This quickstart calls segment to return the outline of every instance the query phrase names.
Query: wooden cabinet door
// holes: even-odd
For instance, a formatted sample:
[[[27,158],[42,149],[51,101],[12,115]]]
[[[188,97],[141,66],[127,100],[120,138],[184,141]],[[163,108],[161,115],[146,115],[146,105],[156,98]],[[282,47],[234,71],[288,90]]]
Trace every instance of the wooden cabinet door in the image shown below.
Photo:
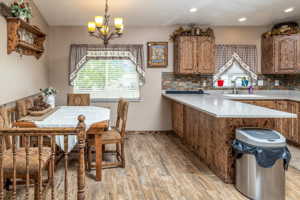
[[[297,114],[298,118],[297,119],[297,131],[295,132],[296,142],[296,143],[300,145],[300,104],[298,103],[299,110]]]
[[[179,137],[183,137],[184,128],[183,111],[184,106],[183,105],[176,102],[173,102],[172,105],[172,122],[173,130]]]
[[[273,55],[274,51],[273,47],[274,47],[273,41],[274,42],[273,38],[271,37],[268,38],[262,37],[262,51],[261,66],[261,70],[263,74],[273,74],[275,73],[274,64],[274,57]]]
[[[202,74],[213,74],[215,70],[215,43],[213,38],[209,37],[196,37],[197,42],[196,55],[196,61],[194,62],[197,62],[196,67],[196,72]]]
[[[295,119],[289,120],[288,126],[290,127],[290,140],[296,143],[298,143],[299,139],[298,128],[298,120],[297,118]],[[299,108],[299,104],[296,102],[294,102],[288,101],[288,108],[287,112],[297,114],[298,116]]]
[[[186,36],[182,36],[178,38],[178,44],[177,48],[175,45],[175,51],[178,51],[175,56],[174,61],[175,63],[178,62],[177,65],[177,69],[175,70],[177,73],[184,74],[190,74],[194,73],[195,65],[194,56],[195,43],[195,39],[194,37]]]
[[[280,129],[281,134],[283,134],[288,140],[292,141],[293,139],[293,123],[291,119],[283,119],[285,118],[278,120],[277,125],[276,125],[279,131]],[[276,106],[277,110],[285,112],[291,112],[292,108],[291,109],[291,104],[288,103],[288,101],[276,101]]]
[[[275,72],[278,73],[294,73],[299,72],[300,67],[299,63],[300,43],[299,36],[297,35],[294,35],[290,36],[281,36],[275,37]]]
[[[285,127],[286,120],[284,119],[280,119],[276,121],[276,128],[284,137],[288,138],[288,130],[286,126]],[[276,101],[276,110],[282,111],[286,111],[287,109],[287,102],[285,101]]]

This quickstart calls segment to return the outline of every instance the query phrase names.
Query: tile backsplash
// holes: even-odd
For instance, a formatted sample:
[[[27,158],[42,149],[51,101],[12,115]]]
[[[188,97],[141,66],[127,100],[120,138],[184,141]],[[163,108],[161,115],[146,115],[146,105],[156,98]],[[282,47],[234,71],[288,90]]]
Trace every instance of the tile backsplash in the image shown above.
[[[176,75],[172,72],[162,72],[162,90],[197,90],[198,88],[202,88],[207,90],[210,89],[218,89],[213,87],[213,75]],[[255,89],[270,90],[300,90],[300,75],[258,75],[258,80],[263,80],[263,86],[259,86],[258,87],[256,83]],[[225,89],[223,88],[217,88],[220,89]]]

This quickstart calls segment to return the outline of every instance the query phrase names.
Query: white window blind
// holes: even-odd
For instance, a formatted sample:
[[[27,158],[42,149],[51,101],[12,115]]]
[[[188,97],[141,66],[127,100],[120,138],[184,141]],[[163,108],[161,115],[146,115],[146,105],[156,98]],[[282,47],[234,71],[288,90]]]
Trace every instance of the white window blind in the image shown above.
[[[117,99],[121,97],[128,99],[140,99],[139,83],[139,79],[136,70],[136,66],[129,60],[124,59],[116,60],[109,60],[103,59],[101,60],[90,60],[86,63],[78,73],[76,78],[74,82],[74,93],[89,93],[92,99]]]

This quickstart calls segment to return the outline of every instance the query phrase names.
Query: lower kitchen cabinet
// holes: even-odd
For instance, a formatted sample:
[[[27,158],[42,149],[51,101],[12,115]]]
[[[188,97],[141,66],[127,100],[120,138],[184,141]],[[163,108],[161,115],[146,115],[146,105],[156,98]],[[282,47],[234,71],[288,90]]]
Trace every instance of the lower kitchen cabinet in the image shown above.
[[[184,131],[184,107],[183,105],[176,102],[172,102],[172,126],[174,131],[179,137],[183,137]]]
[[[234,183],[235,177],[235,157],[233,153],[231,145],[235,137],[235,129],[242,127],[255,127],[276,129],[276,122],[279,119],[269,118],[241,118],[217,117],[204,111],[199,110],[189,106],[172,101],[172,114],[173,128],[177,135],[178,135],[185,146],[193,152],[204,164],[222,180],[226,183]]]
[[[281,100],[277,101],[276,102],[276,109],[282,111],[297,114],[299,118],[290,120],[288,119],[281,119],[278,123],[278,127],[280,131],[281,129],[282,134],[290,141],[297,144],[300,144],[299,137],[300,133],[299,132],[299,120],[300,122],[299,115],[299,110],[300,104],[297,102]]]
[[[287,100],[237,100],[244,103],[251,104],[268,108],[285,112],[293,113],[298,115],[298,118],[294,119],[287,119],[283,118],[279,120],[276,120],[276,130],[277,130],[286,137],[288,141],[296,145],[300,145],[300,103],[298,102]],[[178,103],[174,101],[172,104],[172,119],[173,129],[175,133],[187,143],[190,144],[193,149],[198,149],[199,144],[196,140],[199,129],[203,129],[203,127],[200,127],[196,124],[203,124],[198,117],[197,119],[198,112],[193,109],[190,109],[182,104]]]
[[[281,132],[288,140],[292,140],[293,130],[293,123],[289,122],[289,120],[287,119],[280,119],[282,120],[278,121],[277,125],[276,125],[277,127]],[[288,101],[276,101],[276,110],[282,111],[284,112],[288,112],[290,106],[288,105]]]
[[[297,102],[288,101],[288,110],[287,112],[293,113],[298,115],[298,117],[297,119],[293,119],[291,123],[293,124],[289,125],[292,128],[290,134],[291,134],[289,138],[290,138],[290,140],[295,142],[296,143],[300,144],[299,137],[300,133],[299,132],[299,120],[300,122],[299,115],[299,110],[300,104]]]
[[[277,122],[276,127],[289,141],[294,143],[300,145],[300,103],[298,102],[291,101],[287,100],[238,100],[241,102],[255,105],[264,107],[281,111],[286,112],[293,113],[298,115],[298,117],[299,118],[290,120],[291,119],[281,119]]]

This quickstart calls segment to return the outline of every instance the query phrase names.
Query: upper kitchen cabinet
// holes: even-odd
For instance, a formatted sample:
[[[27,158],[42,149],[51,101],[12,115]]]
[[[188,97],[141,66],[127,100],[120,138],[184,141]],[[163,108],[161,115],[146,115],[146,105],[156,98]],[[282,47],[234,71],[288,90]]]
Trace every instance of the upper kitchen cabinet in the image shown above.
[[[200,29],[197,34],[197,29],[191,29],[191,32],[187,33],[184,32],[183,35],[173,35],[174,43],[174,72],[177,74],[213,74],[215,71],[215,41],[212,29],[207,29],[205,32]],[[175,30],[175,34],[177,33]]]
[[[262,36],[262,74],[287,74],[300,73],[300,34],[294,34],[292,35],[282,35],[267,37]]]
[[[197,40],[196,51],[196,58],[197,62],[196,69],[196,73],[205,74],[213,74],[215,71],[215,42],[214,38],[208,37],[197,37],[196,40]]]
[[[214,38],[210,37],[202,36],[180,36],[175,39],[174,48],[174,62],[175,70],[174,68],[175,73],[180,74],[213,74],[215,70],[215,42]]]
[[[197,44],[196,37],[184,36],[179,36],[181,37],[177,37],[174,43],[174,69],[175,73],[182,74],[193,74],[195,71],[195,67],[196,63],[195,56],[196,48]]]

